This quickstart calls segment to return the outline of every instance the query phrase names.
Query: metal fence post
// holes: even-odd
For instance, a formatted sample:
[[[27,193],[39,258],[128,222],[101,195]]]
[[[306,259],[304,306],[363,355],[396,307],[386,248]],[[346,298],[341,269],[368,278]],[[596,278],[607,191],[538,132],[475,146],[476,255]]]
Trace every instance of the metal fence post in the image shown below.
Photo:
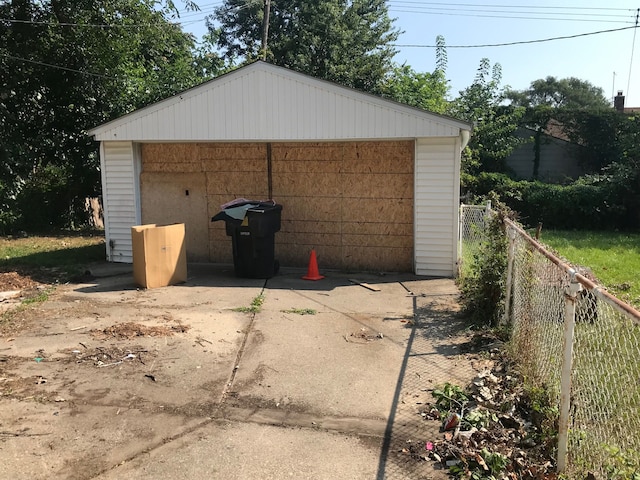
[[[571,379],[575,323],[576,301],[578,292],[582,291],[582,286],[576,279],[576,272],[571,270],[571,277],[570,284],[566,291],[565,296],[564,336],[563,347],[563,356],[561,376],[560,416],[559,421],[558,446],[557,471],[562,472],[566,469],[568,446],[568,434],[569,418],[571,395]]]
[[[508,226],[506,226],[509,244],[508,243],[507,272],[506,276],[505,309],[503,319],[503,324],[510,324],[511,302],[513,275],[513,268],[515,257],[515,247],[516,231]]]

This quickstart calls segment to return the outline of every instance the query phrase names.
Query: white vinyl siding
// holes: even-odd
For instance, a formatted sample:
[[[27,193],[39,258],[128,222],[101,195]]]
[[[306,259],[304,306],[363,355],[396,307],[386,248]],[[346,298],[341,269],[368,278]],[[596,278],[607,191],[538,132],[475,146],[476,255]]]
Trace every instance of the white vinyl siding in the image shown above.
[[[415,219],[414,224],[415,240],[415,273],[419,275],[436,276],[454,276],[456,270],[457,252],[457,233],[458,219],[460,138],[432,138],[430,139],[418,139],[416,143],[415,166]]]
[[[132,263],[131,227],[140,223],[139,192],[139,156],[137,152],[137,146],[130,142],[102,142],[101,149],[101,169],[103,193],[103,203],[107,260],[114,262]]]
[[[469,129],[468,125],[453,119],[427,112],[262,62],[256,62],[163,101],[154,104],[96,128],[90,132],[97,140],[146,142],[155,141],[171,142],[200,141],[321,141],[379,139],[408,139],[420,137],[457,137],[461,129]]]

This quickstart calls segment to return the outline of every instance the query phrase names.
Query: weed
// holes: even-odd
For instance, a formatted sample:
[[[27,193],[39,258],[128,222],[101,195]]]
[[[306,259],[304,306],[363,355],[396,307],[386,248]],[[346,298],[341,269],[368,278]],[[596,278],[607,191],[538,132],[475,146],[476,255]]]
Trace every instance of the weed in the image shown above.
[[[36,295],[25,298],[21,303],[23,305],[28,305],[37,303],[41,303],[47,301],[50,295],[54,291],[55,287],[50,287],[39,291]]]
[[[461,410],[468,401],[469,399],[462,388],[456,385],[451,384],[447,382],[442,386],[433,390],[432,395],[436,400],[436,408],[442,412],[447,412],[451,410]]]
[[[460,284],[464,309],[470,316],[472,321],[480,325],[487,325],[496,326],[500,323],[504,306],[505,275],[507,263],[507,240],[504,232],[503,219],[513,214],[502,204],[494,200],[496,214],[487,219],[485,240],[478,246],[473,255],[471,265],[467,267],[465,275],[460,277]]]
[[[317,313],[316,310],[307,308],[303,309],[295,308],[290,308],[292,309],[285,310],[281,310],[282,313],[286,313],[302,315],[314,315]]]
[[[477,408],[470,411],[464,416],[463,421],[473,427],[480,429],[489,427],[493,423],[498,422],[498,418],[496,414],[486,409],[481,408]]]
[[[450,473],[461,479],[484,480],[496,480],[503,477],[502,476],[510,462],[509,458],[497,452],[492,452],[484,448],[474,458],[456,465],[450,466]]]
[[[621,480],[625,479],[636,480],[640,480],[640,457],[639,452],[635,452],[631,450],[623,450],[617,447],[612,447],[604,444],[603,448],[609,457],[604,466],[607,476],[607,480]]]
[[[264,302],[265,298],[263,294],[259,294],[251,302],[250,306],[246,307],[238,307],[233,309],[233,311],[245,313],[259,313]]]

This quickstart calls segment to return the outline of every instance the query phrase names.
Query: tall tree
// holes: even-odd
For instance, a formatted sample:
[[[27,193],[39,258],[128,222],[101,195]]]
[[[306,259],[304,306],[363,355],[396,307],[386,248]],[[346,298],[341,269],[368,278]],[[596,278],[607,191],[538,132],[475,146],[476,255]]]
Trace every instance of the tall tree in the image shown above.
[[[192,58],[193,38],[168,21],[164,13],[157,10],[154,0],[12,0],[0,2],[0,85],[0,156],[4,161],[0,176],[0,204],[13,213],[5,218],[5,223],[21,219],[21,228],[39,228],[77,224],[81,217],[84,198],[99,194],[99,169],[96,144],[86,134],[87,129],[146,104],[193,85],[199,80]]]
[[[533,81],[528,89],[520,91],[510,90],[505,91],[505,98],[511,101],[512,105],[526,107],[523,124],[535,131],[533,138],[533,177],[538,178],[543,135],[547,130],[552,119],[557,119],[568,112],[588,110],[603,110],[609,108],[609,102],[605,97],[602,89],[593,85],[590,82],[573,77],[561,79],[551,76]]]
[[[529,107],[547,106],[553,108],[580,108],[593,109],[609,107],[609,101],[604,95],[602,88],[595,86],[590,82],[573,77],[561,79],[551,76],[533,81],[528,89],[519,91],[508,89],[505,93],[505,98],[511,101],[513,105]]]
[[[502,171],[504,160],[521,141],[513,135],[524,112],[524,107],[510,108],[502,106],[504,99],[504,90],[501,86],[502,73],[500,64],[491,65],[489,59],[482,58],[473,83],[461,92],[458,98],[451,102],[448,112],[451,116],[474,123],[474,129],[470,142],[463,155],[463,173],[472,175],[477,173],[481,170],[490,171]]]
[[[446,78],[447,57],[443,36],[437,36],[436,41],[438,46],[436,50],[436,66],[433,72],[417,72],[408,65],[404,64],[400,66],[396,65],[387,77],[380,93],[396,101],[437,113],[445,113],[448,104],[446,98],[449,91],[449,84]]]
[[[271,2],[267,46],[267,58],[270,62],[344,85],[375,93],[379,92],[386,76],[392,66],[392,59],[396,52],[391,45],[398,37],[400,32],[394,28],[384,0],[280,0]],[[251,61],[259,58],[263,28],[264,12],[262,0],[225,0],[223,5],[215,10],[208,23],[210,30],[216,31],[219,36],[218,44],[227,58]]]

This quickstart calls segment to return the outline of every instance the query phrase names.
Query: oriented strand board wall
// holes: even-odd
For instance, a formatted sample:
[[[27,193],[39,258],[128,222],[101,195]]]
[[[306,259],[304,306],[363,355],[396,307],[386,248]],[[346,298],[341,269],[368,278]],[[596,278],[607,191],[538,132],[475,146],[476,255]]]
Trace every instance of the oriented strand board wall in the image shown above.
[[[229,263],[233,262],[230,236],[226,237],[224,221],[211,222],[211,217],[220,211],[220,205],[236,198],[259,199],[268,199],[267,152],[266,144],[202,144],[199,151],[203,170],[206,175],[209,230],[209,243],[210,261],[217,263]]]
[[[231,243],[225,232],[224,222],[211,223],[211,217],[219,212],[221,204],[238,197],[266,199],[268,195],[266,144],[213,143],[209,144],[142,144],[141,198],[143,223],[165,223],[178,222],[185,223],[188,261],[210,261],[220,263],[232,263]]]
[[[395,142],[298,143],[277,143],[272,146],[273,197],[284,206],[282,228],[277,238],[276,254],[284,265],[306,266],[311,248],[316,248],[320,265],[327,268],[381,271],[412,271],[413,264],[413,141]]]
[[[271,150],[273,198],[283,205],[282,230],[276,234],[276,256],[282,265],[306,267],[311,249],[315,247],[321,267],[348,270],[394,271],[413,271],[413,201],[414,143],[410,141],[387,142],[274,143]],[[196,194],[206,202],[206,208],[184,213],[190,224],[198,224],[196,244],[186,249],[201,252],[208,247],[210,262],[232,263],[231,242],[226,235],[223,222],[210,223],[210,218],[218,212],[221,204],[238,197],[253,199],[266,199],[269,195],[267,144],[217,143],[195,144],[145,144],[142,149],[143,193],[149,200],[143,200],[143,217],[156,218],[166,211],[166,198],[160,202],[157,195],[177,196],[176,203],[183,202],[186,180],[196,185],[198,177],[205,184]],[[203,227],[208,230],[208,245],[203,245],[204,240],[199,240]],[[169,189],[162,182],[173,179],[175,185]]]

